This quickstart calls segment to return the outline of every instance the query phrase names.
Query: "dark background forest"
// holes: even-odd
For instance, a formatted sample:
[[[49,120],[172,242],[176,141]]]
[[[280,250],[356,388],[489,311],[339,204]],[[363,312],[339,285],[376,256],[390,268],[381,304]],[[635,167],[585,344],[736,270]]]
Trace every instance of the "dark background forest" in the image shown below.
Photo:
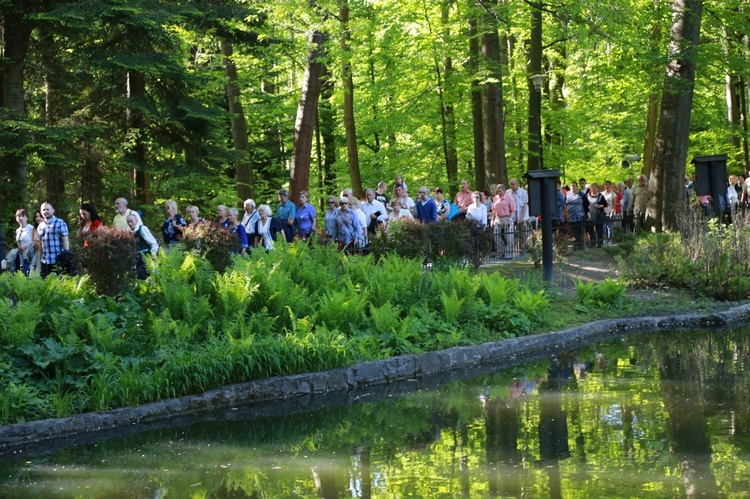
[[[584,176],[591,181],[620,180],[644,172],[652,178],[652,190],[667,189],[653,198],[667,206],[693,155],[727,154],[729,174],[748,171],[747,102],[750,89],[750,15],[744,0],[634,0],[537,2],[517,0],[197,0],[175,1],[139,0],[0,0],[2,51],[0,59],[0,217],[8,234],[15,209],[50,200],[69,221],[81,201],[94,202],[108,224],[115,196],[125,196],[155,224],[163,200],[197,205],[209,217],[218,203],[236,206],[249,196],[260,203],[274,201],[276,188],[309,189],[313,203],[350,185],[357,194],[401,172],[410,188],[423,184],[455,192],[462,177],[478,189],[512,178],[542,166],[559,170],[565,182]],[[644,159],[624,169],[620,163],[627,154],[640,154]],[[540,93],[528,80],[534,73],[545,76]]]

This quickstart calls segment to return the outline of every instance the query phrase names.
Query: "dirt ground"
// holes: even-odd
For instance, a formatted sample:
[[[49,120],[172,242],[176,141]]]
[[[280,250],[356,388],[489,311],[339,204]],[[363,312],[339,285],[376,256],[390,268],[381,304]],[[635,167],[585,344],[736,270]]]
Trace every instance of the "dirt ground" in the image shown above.
[[[586,251],[572,252],[565,256],[565,263],[555,263],[554,267],[553,276],[555,287],[562,291],[571,290],[575,292],[575,281],[580,280],[586,282],[594,281],[599,282],[608,277],[615,279],[619,276],[616,259],[608,255],[601,249],[591,249]],[[541,277],[541,268],[535,268],[528,256],[524,255],[510,261],[486,265],[481,268],[489,272],[497,272],[509,277],[532,276],[538,272]]]

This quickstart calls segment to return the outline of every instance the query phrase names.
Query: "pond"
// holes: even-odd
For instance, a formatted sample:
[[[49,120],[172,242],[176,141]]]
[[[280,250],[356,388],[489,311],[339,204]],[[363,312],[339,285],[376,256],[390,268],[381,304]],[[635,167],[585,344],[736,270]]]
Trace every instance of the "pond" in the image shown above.
[[[553,358],[397,397],[294,414],[247,418],[253,412],[233,407],[237,417],[142,432],[0,463],[0,497],[319,497],[476,497],[499,496],[552,497],[602,497],[747,496],[750,492],[750,384],[746,370],[750,356],[750,328],[729,331],[655,332],[625,337],[558,354]]]

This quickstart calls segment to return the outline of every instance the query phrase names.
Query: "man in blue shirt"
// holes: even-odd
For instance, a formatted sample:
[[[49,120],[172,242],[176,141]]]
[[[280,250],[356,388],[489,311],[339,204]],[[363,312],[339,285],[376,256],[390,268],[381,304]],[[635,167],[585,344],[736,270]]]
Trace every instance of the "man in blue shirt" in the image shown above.
[[[289,194],[287,190],[283,189],[278,191],[278,197],[279,205],[277,209],[277,217],[281,225],[287,241],[293,241],[295,231],[294,226],[296,215],[296,208],[293,202],[289,201]]]
[[[51,204],[45,202],[41,206],[40,211],[46,222],[40,226],[38,230],[40,239],[43,247],[43,252],[41,260],[41,269],[40,274],[43,278],[50,274],[55,266],[58,262],[58,258],[63,251],[69,251],[69,234],[67,224],[62,220],[54,216],[55,210]]]
[[[418,189],[417,194],[416,213],[416,217],[421,223],[426,224],[432,223],[437,221],[437,206],[434,200],[430,196],[430,191],[428,187],[423,186]]]

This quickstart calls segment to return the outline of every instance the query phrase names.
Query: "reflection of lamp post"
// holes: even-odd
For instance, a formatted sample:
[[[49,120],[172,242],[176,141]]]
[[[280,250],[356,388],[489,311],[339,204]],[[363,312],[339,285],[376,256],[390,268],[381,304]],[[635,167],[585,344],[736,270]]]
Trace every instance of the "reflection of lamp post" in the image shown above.
[[[543,158],[542,133],[541,109],[542,87],[544,80],[544,75],[540,74],[535,74],[529,78],[537,92],[537,133],[538,143],[539,165],[539,169],[544,169]]]

